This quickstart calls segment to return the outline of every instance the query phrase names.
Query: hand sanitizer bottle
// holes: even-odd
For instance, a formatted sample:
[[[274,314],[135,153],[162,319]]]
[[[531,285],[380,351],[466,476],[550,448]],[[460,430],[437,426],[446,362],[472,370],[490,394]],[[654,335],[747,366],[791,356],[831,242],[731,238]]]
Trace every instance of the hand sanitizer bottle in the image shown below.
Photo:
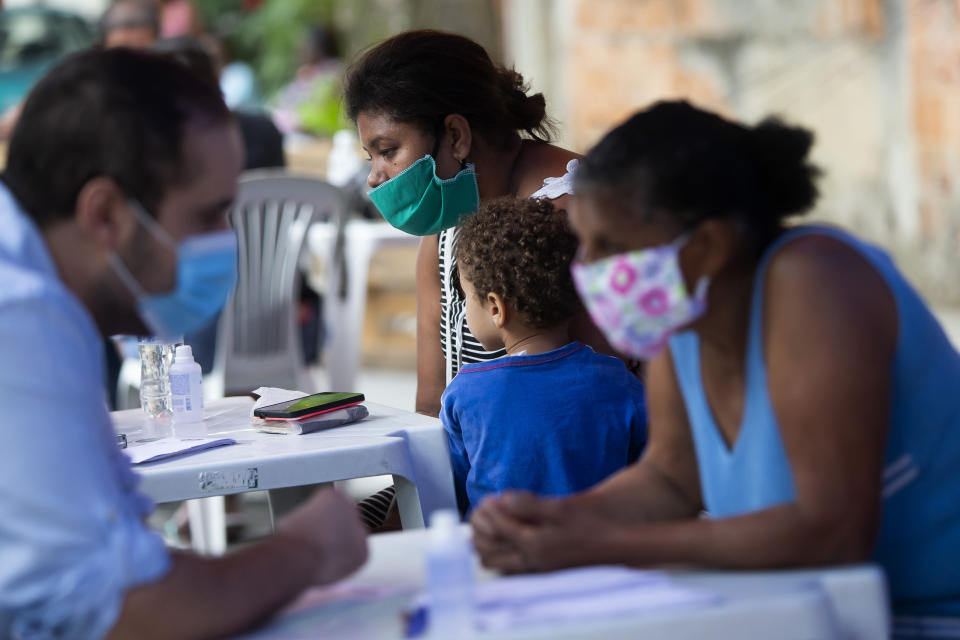
[[[194,439],[206,437],[206,428],[203,421],[202,371],[200,365],[194,361],[190,345],[181,345],[176,347],[175,358],[170,368],[170,387],[172,399],[174,437],[182,439]]]
[[[474,593],[475,589],[474,556],[471,544],[462,530],[458,513],[453,510],[440,510],[432,514],[426,558],[428,608],[427,637],[431,639],[457,639],[472,638],[474,633]]]

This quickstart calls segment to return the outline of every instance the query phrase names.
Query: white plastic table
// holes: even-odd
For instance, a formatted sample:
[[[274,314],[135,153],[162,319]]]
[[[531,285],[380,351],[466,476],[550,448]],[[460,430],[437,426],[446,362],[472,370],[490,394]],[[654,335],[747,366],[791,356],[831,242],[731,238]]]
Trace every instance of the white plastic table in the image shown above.
[[[496,633],[477,633],[477,639],[517,640],[583,638],[610,640],[645,638],[666,638],[676,640],[776,638],[780,640],[879,640],[889,637],[890,620],[883,572],[873,565],[865,565],[824,570],[769,572],[725,572],[669,571],[672,578],[679,584],[710,590],[721,597],[719,604],[632,615],[626,617],[531,627]],[[350,638],[354,640],[386,640],[402,638],[401,615],[423,583],[423,563],[427,537],[424,529],[371,536],[369,562],[357,575],[330,589],[307,592],[299,606],[314,601],[323,603],[280,616],[261,629],[243,637],[248,640],[302,640],[322,638]],[[486,580],[494,575],[479,569],[479,579]],[[341,598],[322,602],[338,594]]]
[[[283,435],[262,433],[250,427],[251,398],[213,400],[205,409],[209,436],[235,438],[237,444],[134,467],[142,475],[141,490],[158,503],[331,482],[341,480],[389,474],[395,479],[401,522],[405,528],[423,527],[425,516],[438,509],[457,508],[446,436],[439,420],[365,401],[371,415],[360,423],[303,435]],[[115,428],[120,432],[133,432],[145,419],[141,409],[113,413]],[[223,527],[214,522],[204,534],[217,538],[206,543],[206,551],[219,552],[225,547]],[[216,520],[215,513],[219,506],[214,502],[206,516]]]

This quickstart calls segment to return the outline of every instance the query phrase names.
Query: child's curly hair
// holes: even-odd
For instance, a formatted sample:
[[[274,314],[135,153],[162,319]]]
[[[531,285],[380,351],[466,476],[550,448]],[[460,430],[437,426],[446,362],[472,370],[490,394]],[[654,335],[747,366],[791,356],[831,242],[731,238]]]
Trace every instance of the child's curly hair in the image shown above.
[[[570,269],[578,244],[567,223],[566,216],[548,200],[507,198],[492,201],[464,220],[459,235],[456,253],[459,271],[474,285],[478,296],[484,297],[489,292],[497,293],[506,301],[511,302],[531,327],[543,329],[557,326],[571,318],[578,311],[580,303],[573,284]]]

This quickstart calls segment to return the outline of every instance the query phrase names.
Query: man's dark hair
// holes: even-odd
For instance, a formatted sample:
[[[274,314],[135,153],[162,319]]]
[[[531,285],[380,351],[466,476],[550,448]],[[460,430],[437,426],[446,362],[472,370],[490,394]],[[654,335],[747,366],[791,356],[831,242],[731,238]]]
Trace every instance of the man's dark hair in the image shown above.
[[[60,64],[38,83],[28,96],[10,143],[4,181],[40,227],[73,215],[78,194],[86,183],[97,176],[111,177],[127,195],[137,199],[150,211],[155,211],[168,187],[188,181],[191,173],[182,156],[185,127],[191,121],[220,125],[232,118],[217,88],[165,55],[119,48],[112,50],[92,50],[75,54]]]
[[[106,35],[115,29],[148,29],[158,36],[160,32],[160,13],[155,0],[114,0],[101,16],[100,23],[100,35],[102,40],[106,40]]]
[[[462,222],[457,248],[457,262],[460,273],[472,283],[482,301],[490,291],[512,304],[531,327],[544,329],[557,326],[570,319],[579,308],[580,303],[573,284],[570,269],[578,244],[568,225],[565,214],[547,200],[507,198],[492,200]]]
[[[153,51],[170,56],[188,68],[195,74],[220,90],[217,70],[213,57],[210,52],[200,40],[187,36],[178,36],[178,37],[159,39],[152,47]]]

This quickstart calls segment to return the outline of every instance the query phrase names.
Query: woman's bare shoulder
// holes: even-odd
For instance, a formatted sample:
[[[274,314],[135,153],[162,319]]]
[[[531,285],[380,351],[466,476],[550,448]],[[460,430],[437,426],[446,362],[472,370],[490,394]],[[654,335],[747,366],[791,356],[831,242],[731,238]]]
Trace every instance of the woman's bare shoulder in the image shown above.
[[[543,181],[547,178],[554,178],[563,176],[567,171],[567,166],[570,161],[582,158],[579,154],[548,143],[527,140],[523,142],[523,146],[516,170],[517,174],[516,182],[518,195],[526,196],[535,192],[543,186]]]
[[[895,297],[888,283],[866,256],[844,241],[821,234],[812,234],[792,239],[773,255],[770,261],[765,284],[765,297],[767,301],[767,313],[773,320],[772,327],[778,319],[803,331],[814,331],[817,326],[829,324],[834,335],[838,332],[837,323],[855,327],[859,333],[873,333],[877,345],[886,344],[891,347],[895,342],[898,322]],[[829,323],[817,322],[822,317],[829,318]]]

